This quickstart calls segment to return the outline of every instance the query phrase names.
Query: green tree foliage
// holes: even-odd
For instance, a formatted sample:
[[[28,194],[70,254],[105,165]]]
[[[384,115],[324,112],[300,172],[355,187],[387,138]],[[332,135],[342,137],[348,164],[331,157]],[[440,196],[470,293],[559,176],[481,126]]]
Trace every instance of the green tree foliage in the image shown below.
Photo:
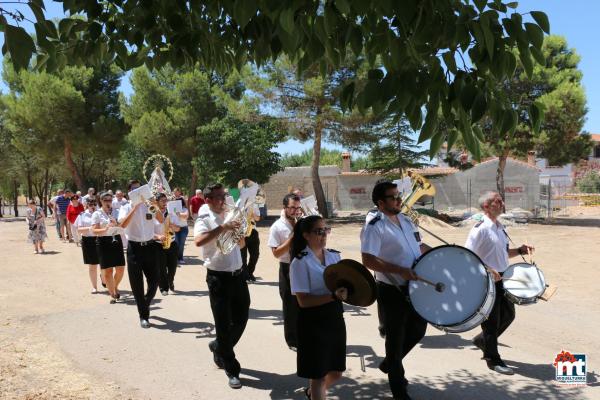
[[[360,85],[350,77],[339,95],[344,108],[356,106],[363,111],[371,108],[407,116],[412,128],[420,131],[419,143],[430,139],[432,153],[436,154],[445,138],[437,128],[441,108],[444,121],[461,135],[472,154],[479,155],[478,138],[470,127],[488,113],[500,136],[516,130],[518,117],[504,91],[495,83],[511,78],[519,60],[529,78],[533,75],[534,62],[545,62],[541,49],[544,36],[550,30],[547,16],[541,11],[531,11],[532,22],[524,22],[523,14],[514,10],[518,3],[499,0],[405,0],[401,1],[353,0],[270,1],[260,0],[210,2],[159,0],[150,2],[143,0],[63,0],[63,7],[71,16],[82,15],[86,18],[67,17],[55,24],[45,19],[43,0],[30,0],[28,4],[35,17],[35,40],[13,22],[20,17],[5,8],[0,9],[0,29],[6,34],[4,52],[10,54],[17,68],[26,68],[35,53],[37,68],[53,70],[70,63],[116,62],[123,70],[145,65],[156,70],[169,63],[177,68],[198,63],[209,70],[230,71],[234,66],[240,69],[248,60],[260,65],[286,54],[301,73],[317,67],[323,77],[342,66],[348,55],[365,55],[371,67],[366,85]],[[533,103],[531,125],[536,131],[542,116],[538,104]],[[375,64],[379,60],[384,64],[381,68]]]
[[[521,61],[517,65],[515,75],[510,79],[501,83],[500,88],[505,92],[513,107],[514,115],[506,114],[507,121],[516,117],[517,127],[499,135],[498,127],[490,118],[484,118],[481,124],[482,130],[476,129],[493,154],[497,155],[500,159],[497,176],[498,191],[503,195],[504,191],[503,173],[508,155],[525,158],[529,150],[536,150],[538,155],[548,159],[550,165],[563,165],[570,162],[576,162],[590,153],[591,143],[589,135],[580,135],[587,110],[584,90],[581,84],[582,73],[578,68],[579,58],[574,49],[568,47],[566,40],[559,36],[547,36],[544,41],[541,52],[545,64],[534,66],[532,74],[527,74],[527,68]],[[545,117],[538,132],[531,128],[537,108],[536,103],[545,110]]]
[[[314,192],[320,210],[326,210],[325,197],[318,170],[321,154],[321,145],[324,140],[335,143],[342,143],[352,145],[363,140],[372,126],[374,119],[371,114],[363,115],[358,112],[344,113],[339,102],[339,98],[344,81],[350,77],[359,77],[364,70],[361,61],[349,58],[339,69],[330,71],[323,77],[315,67],[301,73],[288,58],[281,58],[265,68],[273,84],[274,91],[267,93],[267,97],[271,99],[274,107],[278,105],[282,108],[280,118],[285,121],[292,136],[301,141],[313,141],[311,173]]]
[[[199,150],[194,161],[201,172],[201,185],[214,181],[219,181],[230,187],[235,187],[240,179],[249,178],[260,184],[266,183],[271,175],[281,170],[280,162],[281,155],[273,150],[275,146],[285,138],[286,134],[281,124],[273,120],[247,121],[241,120],[234,117],[228,117],[219,120],[215,119],[211,123],[198,128],[199,140]]]
[[[244,97],[245,87],[242,74],[235,72],[223,75],[204,71],[198,68],[178,70],[167,67],[152,72],[143,67],[133,71],[131,81],[134,92],[130,99],[122,99],[122,110],[125,121],[132,127],[128,140],[131,146],[139,146],[139,150],[128,146],[123,155],[129,157],[127,164],[133,176],[139,176],[144,161],[139,158],[140,151],[146,154],[155,153],[164,154],[172,160],[175,169],[174,184],[189,187],[192,194],[198,184],[205,185],[209,179],[231,179],[237,174],[252,173],[256,176],[243,176],[256,180],[264,180],[263,175],[278,170],[278,161],[268,150],[274,143],[283,140],[279,129],[269,134],[262,130],[274,128],[267,122],[262,123],[254,104]],[[255,134],[256,138],[245,138],[242,134]],[[191,182],[183,182],[186,176],[191,176]],[[275,140],[266,148],[267,139]],[[228,145],[223,138],[231,141]]]
[[[54,74],[43,72],[22,71],[16,74],[11,67],[4,69],[4,79],[11,91],[1,99],[6,107],[6,127],[12,134],[11,142],[20,152],[28,157],[37,157],[35,165],[43,164],[47,166],[64,163],[69,176],[67,180],[75,184],[78,189],[85,190],[86,184],[102,183],[105,179],[105,173],[115,157],[124,133],[124,125],[119,115],[117,99],[117,90],[120,74],[109,67],[94,69],[82,67],[68,67]]]
[[[577,183],[577,187],[580,192],[587,193],[600,193],[600,175],[597,171],[591,170],[586,173],[583,177],[579,179]]]
[[[406,120],[401,119],[387,118],[381,126],[374,130],[373,134],[377,139],[369,154],[368,165],[369,170],[387,174],[391,172],[398,175],[402,175],[408,168],[419,168],[425,165],[424,160],[428,153],[427,151],[420,150],[411,137],[412,130]]]

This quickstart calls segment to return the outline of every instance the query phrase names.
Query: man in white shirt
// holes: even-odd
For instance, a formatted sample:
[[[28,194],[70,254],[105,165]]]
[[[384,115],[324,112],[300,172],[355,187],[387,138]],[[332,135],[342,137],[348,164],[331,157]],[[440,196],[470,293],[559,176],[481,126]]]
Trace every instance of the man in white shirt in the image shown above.
[[[407,390],[407,382],[402,361],[410,351],[425,335],[427,323],[416,311],[408,299],[408,280],[418,279],[411,267],[416,259],[424,252],[428,250],[429,246],[422,244],[419,233],[408,217],[400,213],[401,207],[401,197],[396,184],[389,181],[380,181],[374,186],[372,200],[379,212],[365,224],[361,233],[361,249],[363,265],[374,271],[378,290],[377,301],[381,311],[385,341],[386,356],[380,366],[381,370],[388,375],[388,380],[394,399],[410,399]]]
[[[154,219],[163,224],[164,220],[162,213],[158,212],[152,214],[144,202],[133,205],[129,203],[120,208],[118,221],[120,226],[125,229],[125,234],[128,240],[127,253],[127,259],[128,273],[131,289],[135,298],[142,328],[149,328],[149,306],[155,295],[158,287],[159,272],[158,257],[156,253],[156,247],[153,242],[154,234]],[[128,187],[129,192],[140,187],[140,182],[136,180],[131,180]],[[146,293],[144,295],[144,275],[148,285]]]
[[[279,261],[279,291],[282,302],[284,325],[284,335],[287,345],[292,349],[297,349],[297,330],[298,304],[296,296],[292,295],[291,291],[289,270],[290,266],[290,248],[293,237],[293,232],[297,219],[301,214],[300,198],[296,194],[290,193],[283,197],[283,210],[280,217],[271,227],[269,233],[268,245],[271,249],[273,254]]]
[[[117,190],[115,193],[115,197],[113,200],[112,205],[112,209],[117,211],[118,212],[122,206],[128,203],[128,201],[125,197],[122,191],[123,190]]]
[[[513,375],[513,370],[504,363],[498,352],[498,337],[505,331],[515,318],[515,311],[514,304],[506,297],[502,282],[502,275],[509,265],[509,258],[528,253],[527,252],[533,248],[524,244],[517,248],[509,248],[509,239],[504,227],[496,218],[503,212],[504,204],[502,197],[497,192],[489,191],[482,195],[479,200],[479,204],[484,214],[483,220],[476,224],[471,230],[467,239],[465,246],[479,256],[496,281],[496,298],[491,312],[487,320],[482,323],[482,332],[473,339],[473,343],[481,350],[489,368],[499,373]]]
[[[82,203],[84,207],[86,207],[88,199],[95,199],[95,188],[89,187],[86,195],[82,197]],[[111,194],[112,196],[112,193]]]
[[[248,318],[250,302],[250,297],[246,280],[243,273],[240,247],[243,243],[244,239],[227,254],[220,252],[216,245],[217,238],[224,232],[239,229],[240,225],[238,221],[223,223],[226,215],[225,200],[225,192],[222,184],[217,183],[206,186],[204,193],[208,208],[201,208],[194,227],[194,241],[197,247],[202,247],[204,265],[207,269],[206,279],[209,290],[210,303],[215,323],[216,339],[209,343],[209,348],[213,353],[215,364],[220,368],[224,368],[228,377],[230,387],[236,389],[242,387],[239,377],[241,366],[234,353],[234,348],[244,332]]]

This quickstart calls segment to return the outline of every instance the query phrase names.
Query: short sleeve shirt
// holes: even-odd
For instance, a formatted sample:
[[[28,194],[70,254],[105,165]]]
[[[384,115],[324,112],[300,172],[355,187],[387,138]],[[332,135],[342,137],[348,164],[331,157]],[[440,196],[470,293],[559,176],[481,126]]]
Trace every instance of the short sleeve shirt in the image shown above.
[[[292,226],[285,216],[281,216],[270,228],[268,241],[267,245],[271,248],[276,248],[280,246],[290,237],[293,232],[293,228]],[[290,263],[290,256],[289,252],[279,257],[279,261],[285,263]]]
[[[215,239],[202,246],[202,254],[204,261],[204,266],[211,270],[218,271],[235,271],[242,267],[242,263],[240,249],[237,243],[229,254],[223,254],[217,247],[217,240]],[[196,220],[194,227],[194,237],[211,231],[217,228],[224,223],[224,218],[218,214],[213,212],[209,207],[201,208],[201,212]]]
[[[473,226],[468,236],[465,247],[477,254],[486,266],[490,267],[500,273],[504,272],[508,268],[509,264],[508,250],[509,246],[508,237],[502,224],[498,222],[495,223],[485,215],[482,221]]]
[[[148,208],[144,203],[138,207],[129,223],[125,229],[125,234],[128,240],[132,241],[141,242],[151,241],[154,236],[154,224],[155,216],[152,215],[152,218],[148,219],[146,217],[148,213]],[[127,203],[120,208],[118,216],[119,222],[123,222],[132,209],[131,203]]]
[[[389,217],[379,211],[370,221],[365,224],[361,232],[361,252],[373,255],[389,263],[393,264],[406,268],[411,268],[414,262],[421,254],[420,245],[419,247],[420,237],[419,232],[409,219],[402,214],[398,214],[399,226],[392,222]],[[407,282],[398,274],[393,274],[395,282],[390,281],[383,273],[375,272],[375,276],[377,280],[388,284],[399,284],[403,285]]]
[[[302,253],[300,258],[296,257],[292,260],[290,267],[290,281],[292,294],[301,293],[305,293],[313,295],[326,295],[332,292],[326,287],[323,275],[325,268],[340,261],[340,253],[326,249],[324,250],[325,262],[324,266],[310,248],[306,247]]]
[[[93,225],[92,221],[93,213],[92,213],[88,210],[86,210],[78,216],[74,224],[77,229],[86,227],[90,227]],[[88,231],[84,232],[86,233],[82,233],[82,236],[94,236],[96,235],[90,231],[92,230]]]
[[[96,210],[92,215],[91,220],[91,224],[94,225],[99,224],[101,229],[105,227],[110,223],[110,219],[109,215],[104,212],[104,210],[100,209],[101,210]],[[116,215],[114,211],[113,210],[112,216],[116,221]],[[98,236],[105,236],[108,234],[101,234]]]

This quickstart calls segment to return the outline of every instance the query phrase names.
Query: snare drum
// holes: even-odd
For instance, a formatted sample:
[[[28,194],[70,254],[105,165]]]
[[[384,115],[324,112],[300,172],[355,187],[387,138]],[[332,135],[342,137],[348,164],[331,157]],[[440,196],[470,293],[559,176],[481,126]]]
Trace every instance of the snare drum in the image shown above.
[[[444,284],[445,288],[441,293],[436,291],[434,287],[421,281],[409,281],[409,293],[410,299],[417,313],[435,327],[444,331],[455,333],[468,331],[478,326],[487,319],[492,310],[496,294],[494,279],[488,272],[483,263],[477,255],[466,248],[454,245],[445,245],[432,249],[418,258],[413,267],[416,274],[435,283],[440,282]]]
[[[522,262],[511,265],[503,274],[503,286],[505,290],[505,296],[513,303],[519,305],[528,305],[535,304],[546,289],[546,282],[543,272],[534,264]]]

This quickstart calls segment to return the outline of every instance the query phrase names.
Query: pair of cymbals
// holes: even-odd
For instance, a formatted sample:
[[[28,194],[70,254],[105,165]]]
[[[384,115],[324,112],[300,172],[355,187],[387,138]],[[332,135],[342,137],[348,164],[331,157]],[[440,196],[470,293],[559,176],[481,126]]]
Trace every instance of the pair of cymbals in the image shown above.
[[[347,289],[348,296],[345,302],[355,306],[366,307],[372,304],[376,298],[376,284],[373,276],[365,266],[355,260],[347,259],[342,259],[337,263],[327,266],[324,272],[324,278],[326,286],[331,292],[335,292],[339,288],[343,287]]]

